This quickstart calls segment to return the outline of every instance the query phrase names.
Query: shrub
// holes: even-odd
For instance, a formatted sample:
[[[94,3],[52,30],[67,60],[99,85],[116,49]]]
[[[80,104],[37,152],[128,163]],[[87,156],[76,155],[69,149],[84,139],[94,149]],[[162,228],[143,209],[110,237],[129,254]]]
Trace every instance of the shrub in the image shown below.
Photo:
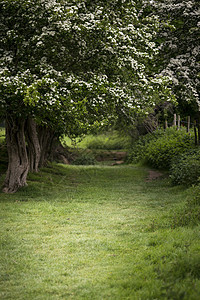
[[[83,152],[79,154],[77,158],[75,158],[75,160],[71,163],[74,165],[92,165],[96,164],[96,160],[93,154],[89,152]]]
[[[200,176],[200,150],[198,149],[194,149],[189,151],[188,151],[183,154],[180,155],[175,159],[172,162],[170,170],[170,176],[172,183],[176,185],[180,185],[180,184],[188,186],[197,183]]]
[[[164,131],[162,129],[158,129],[152,133],[147,134],[143,136],[140,136],[138,140],[132,145],[132,147],[131,151],[128,156],[128,162],[131,163],[137,163],[144,160],[147,145],[152,141],[154,141],[160,137],[161,136],[162,136]]]
[[[134,147],[129,157],[128,162],[137,162],[142,161],[148,165],[150,165],[156,168],[163,169],[170,169],[171,161],[181,153],[183,153],[194,146],[194,140],[193,135],[189,135],[185,130],[177,130],[173,127],[166,130],[161,129],[157,130],[152,134],[148,134],[145,136],[140,138],[134,145]]]
[[[177,135],[167,135],[169,136],[164,135],[160,137],[155,141],[151,141],[147,146],[145,154],[145,159],[148,164],[151,165],[156,168],[165,169],[169,169],[171,164],[171,161],[181,153],[183,153],[188,149],[189,149],[194,146],[193,145],[193,140],[192,140],[190,135],[183,133],[181,135],[177,133]]]

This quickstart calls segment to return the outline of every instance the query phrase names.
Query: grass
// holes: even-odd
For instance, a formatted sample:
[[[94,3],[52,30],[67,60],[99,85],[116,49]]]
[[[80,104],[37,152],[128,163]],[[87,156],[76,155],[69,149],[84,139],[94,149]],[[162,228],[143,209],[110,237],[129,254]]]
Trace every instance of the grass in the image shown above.
[[[72,147],[76,145],[79,148],[86,149],[86,148],[90,149],[113,150],[121,150],[130,148],[131,144],[131,138],[127,136],[123,136],[119,133],[116,131],[107,131],[109,132],[102,133],[95,135],[87,135],[81,139],[79,138],[76,139],[72,141],[69,137],[64,137],[63,141],[67,146]]]
[[[5,139],[5,128],[1,127],[0,128],[0,143],[4,141]]]
[[[200,261],[199,226],[178,226],[174,228],[171,226],[173,213],[183,206],[183,199],[189,198],[189,191],[181,187],[171,187],[166,179],[149,182],[145,181],[148,169],[132,165],[111,167],[107,166],[67,166],[55,164],[39,173],[29,175],[29,186],[12,195],[7,195],[0,193],[1,242],[0,251],[0,299],[133,299],[172,299],[199,300],[200,290]]]

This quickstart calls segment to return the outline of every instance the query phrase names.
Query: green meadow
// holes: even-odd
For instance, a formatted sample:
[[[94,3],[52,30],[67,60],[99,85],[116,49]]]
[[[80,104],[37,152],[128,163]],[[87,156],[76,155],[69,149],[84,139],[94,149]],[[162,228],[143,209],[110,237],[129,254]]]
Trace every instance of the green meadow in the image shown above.
[[[74,166],[53,164],[39,173],[29,175],[28,186],[11,195],[0,193],[1,242],[0,247],[0,299],[39,299],[137,299],[173,299],[198,300],[200,295],[200,235],[199,226],[174,226],[177,212],[182,209],[186,200],[191,197],[190,189],[182,187],[172,187],[167,177],[157,179],[147,182],[148,168],[134,165],[110,166]]]

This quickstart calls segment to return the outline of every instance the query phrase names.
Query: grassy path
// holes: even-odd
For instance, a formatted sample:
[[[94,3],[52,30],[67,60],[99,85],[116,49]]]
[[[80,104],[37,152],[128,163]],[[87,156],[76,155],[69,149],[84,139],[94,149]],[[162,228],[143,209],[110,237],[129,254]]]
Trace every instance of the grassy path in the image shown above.
[[[147,169],[131,166],[101,167],[55,166],[45,169],[40,174],[31,174],[28,188],[22,190],[14,195],[5,195],[0,193],[1,242],[0,247],[0,299],[53,299],[145,299],[177,299],[198,300],[200,293],[200,262],[199,227],[192,228],[180,227],[172,229],[171,224],[171,216],[186,196],[188,192],[176,187],[170,187],[166,179],[146,183]]]

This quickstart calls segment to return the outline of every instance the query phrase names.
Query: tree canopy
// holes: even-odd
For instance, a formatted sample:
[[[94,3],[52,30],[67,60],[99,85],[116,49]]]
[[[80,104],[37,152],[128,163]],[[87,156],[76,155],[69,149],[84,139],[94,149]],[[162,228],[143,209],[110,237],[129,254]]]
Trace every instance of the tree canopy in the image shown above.
[[[99,113],[98,119],[102,113],[104,119],[106,111],[110,116],[113,111],[113,103],[138,109],[142,109],[149,104],[152,93],[152,84],[158,83],[154,78],[149,78],[148,62],[153,56],[157,50],[153,39],[158,25],[155,17],[146,17],[135,1],[76,1],[38,1],[13,0],[11,1],[1,1],[1,27],[2,31],[1,62],[2,69],[1,86],[2,97],[1,106],[6,112],[7,108],[20,115],[25,113],[33,115],[44,121],[45,111],[48,116],[48,123],[51,114],[52,120],[59,115],[56,125],[67,114],[66,118],[72,122],[73,118],[69,117],[69,112],[74,111],[78,102],[88,112],[86,120]]]
[[[157,62],[158,71],[162,75],[167,75],[172,81],[172,87],[178,102],[178,109],[183,114],[188,116],[188,109],[191,115],[200,110],[200,93],[199,95],[200,87],[200,10],[199,1],[195,0],[186,1],[178,0],[166,0],[164,1],[161,0],[157,1],[151,1],[153,9],[153,13],[156,13],[162,25],[159,32],[158,41],[161,45],[159,53],[159,58]]]
[[[40,158],[46,145],[51,145],[53,141],[44,143],[45,137],[57,136],[61,134],[76,135],[86,132],[88,128],[109,122],[116,115],[125,118],[131,116],[132,112],[143,113],[165,94],[165,99],[169,100],[171,96],[164,84],[166,78],[157,76],[152,70],[152,62],[158,50],[158,46],[154,41],[159,25],[157,16],[148,14],[148,4],[145,9],[146,1],[120,0],[105,1],[75,0],[68,1],[48,0],[0,0],[0,27],[2,39],[0,51],[1,57],[0,102],[1,116],[6,119],[6,130],[9,160],[9,165],[4,190],[8,192],[14,192],[18,187],[26,184],[26,175],[30,169],[38,170],[38,164],[44,160]],[[48,130],[48,134],[44,134],[44,129]],[[18,175],[14,170],[21,170]],[[14,167],[13,161],[18,162]],[[26,148],[28,142],[28,153]]]

